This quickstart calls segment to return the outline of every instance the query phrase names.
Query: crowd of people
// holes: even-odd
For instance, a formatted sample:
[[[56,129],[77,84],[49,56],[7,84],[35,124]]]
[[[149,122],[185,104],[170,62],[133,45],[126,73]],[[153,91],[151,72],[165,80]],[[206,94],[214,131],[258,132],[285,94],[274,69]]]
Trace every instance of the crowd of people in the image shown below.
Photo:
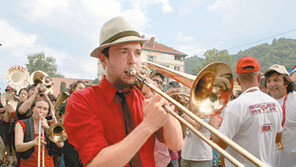
[[[55,112],[57,98],[53,95],[47,93],[41,83],[36,83],[17,91],[8,85],[3,96],[11,96],[17,103],[16,107],[3,101],[0,105],[1,120],[0,133],[4,146],[2,151],[1,167],[10,165],[9,155],[12,154],[13,161],[11,166],[33,166],[64,167],[96,166],[165,167],[192,167],[235,166],[204,141],[197,136],[190,130],[182,125],[177,119],[167,112],[167,109],[173,110],[203,134],[229,153],[245,166],[256,166],[252,162],[231,148],[229,144],[192,119],[146,85],[138,82],[131,70],[139,71],[141,64],[141,49],[145,41],[123,17],[117,17],[110,20],[103,25],[100,36],[100,45],[91,53],[92,57],[98,58],[105,70],[105,74],[99,84],[87,87],[83,81],[76,81],[69,86],[69,98],[62,103]],[[296,86],[284,66],[275,64],[265,71],[262,76],[259,62],[253,57],[245,56],[237,62],[236,71],[237,81],[241,87],[241,92],[234,93],[221,113],[203,120],[256,157],[267,166],[286,167],[296,166]],[[176,94],[186,94],[177,81],[170,82],[168,90],[164,88],[164,74],[155,71],[144,79],[177,100],[183,105],[190,109],[189,102],[183,99],[176,99]],[[68,137],[66,141],[52,141],[47,131],[54,122],[54,117],[63,123]],[[44,150],[40,157],[40,148]]]

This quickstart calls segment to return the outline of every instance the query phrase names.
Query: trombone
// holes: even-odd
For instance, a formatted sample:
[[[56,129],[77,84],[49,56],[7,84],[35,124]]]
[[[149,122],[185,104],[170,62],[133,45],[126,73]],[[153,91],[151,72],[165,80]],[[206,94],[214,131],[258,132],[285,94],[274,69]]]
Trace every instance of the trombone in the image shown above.
[[[244,149],[230,139],[214,128],[205,122],[197,116],[208,118],[215,115],[221,111],[228,101],[228,98],[232,91],[233,85],[233,77],[232,72],[228,65],[224,63],[218,62],[210,64],[203,69],[198,75],[195,80],[193,76],[187,74],[187,77],[178,72],[173,71],[170,69],[163,67],[151,62],[145,62],[150,66],[157,69],[160,72],[182,83],[187,87],[191,88],[190,99],[191,108],[194,110],[192,112],[152,84],[150,83],[134,69],[130,69],[127,71],[128,75],[136,77],[138,81],[144,84],[173,104],[192,119],[204,127],[216,136],[221,138],[224,142],[244,156],[256,165],[259,166],[266,166],[264,163]],[[220,153],[232,163],[237,166],[245,166],[237,160],[211,140],[204,136],[201,132],[197,130],[189,123],[180,116],[173,111],[167,106],[163,106],[165,110],[177,119],[186,126],[193,132]]]
[[[41,138],[44,138],[44,130],[41,125],[41,113],[40,116],[39,121],[39,125],[38,138],[39,136],[38,141],[38,167],[40,167],[41,157],[41,155],[42,154],[42,163],[42,167],[44,167],[45,163],[44,156],[44,146],[42,143],[42,148],[41,147]],[[41,148],[42,150],[42,152],[42,153],[41,153]]]

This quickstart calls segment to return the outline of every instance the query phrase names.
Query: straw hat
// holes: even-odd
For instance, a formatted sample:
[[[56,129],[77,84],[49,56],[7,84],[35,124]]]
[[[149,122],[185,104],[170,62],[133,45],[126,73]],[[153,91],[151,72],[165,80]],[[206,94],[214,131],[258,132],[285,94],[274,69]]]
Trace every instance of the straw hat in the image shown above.
[[[115,17],[104,24],[101,30],[100,35],[100,43],[99,47],[98,47],[92,51],[91,56],[94,57],[98,58],[99,57],[99,53],[105,48],[116,44],[133,41],[139,41],[142,45],[144,44],[148,41],[140,37],[140,34],[136,31],[134,29],[129,22],[125,19],[121,17]]]

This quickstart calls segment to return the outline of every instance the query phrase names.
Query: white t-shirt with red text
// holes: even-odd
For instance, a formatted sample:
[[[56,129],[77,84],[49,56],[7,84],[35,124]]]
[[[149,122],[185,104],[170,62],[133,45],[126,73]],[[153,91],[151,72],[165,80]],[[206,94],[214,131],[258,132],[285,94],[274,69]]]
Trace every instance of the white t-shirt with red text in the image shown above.
[[[296,92],[294,91],[289,93],[285,103],[285,123],[283,127],[282,144],[282,146],[285,148],[281,150],[277,150],[278,153],[277,153],[276,157],[278,161],[276,166],[283,167],[283,166],[292,167],[296,167]],[[281,106],[283,105],[285,96],[282,98],[277,100]]]
[[[247,90],[236,99],[229,103],[228,104],[225,110],[225,114],[224,119],[219,129],[219,131],[231,139],[236,143],[259,159],[268,166],[274,166],[275,162],[274,158],[275,152],[275,144],[276,134],[282,131],[281,120],[282,116],[282,111],[281,107],[277,101],[268,95],[260,91],[258,87],[252,87]],[[254,164],[238,153],[230,147],[225,150],[229,153],[240,162],[246,166],[255,166]],[[225,166],[234,166],[231,162],[225,159]],[[250,90],[255,90],[253,92]]]

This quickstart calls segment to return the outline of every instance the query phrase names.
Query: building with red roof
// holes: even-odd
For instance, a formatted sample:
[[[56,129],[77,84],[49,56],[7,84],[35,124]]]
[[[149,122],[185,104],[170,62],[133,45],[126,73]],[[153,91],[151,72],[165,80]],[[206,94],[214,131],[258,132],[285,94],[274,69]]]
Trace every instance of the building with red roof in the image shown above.
[[[155,41],[155,37],[152,37],[142,48],[142,53],[141,57],[142,61],[151,61],[160,65],[162,65],[168,68],[176,70],[182,72],[184,72],[184,60],[187,55],[188,57],[188,55],[175,49],[159,43]],[[102,66],[98,60],[98,78],[102,79],[101,78],[101,76],[104,75],[104,71]]]

